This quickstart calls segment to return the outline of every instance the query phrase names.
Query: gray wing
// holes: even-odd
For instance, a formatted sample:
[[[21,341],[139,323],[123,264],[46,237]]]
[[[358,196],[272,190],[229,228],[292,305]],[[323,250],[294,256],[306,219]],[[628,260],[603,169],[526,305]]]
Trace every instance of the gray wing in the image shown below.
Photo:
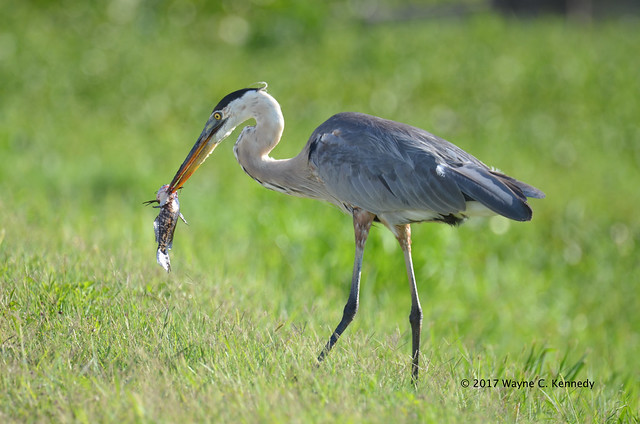
[[[464,213],[467,201],[478,201],[493,211],[509,218],[522,221],[531,219],[531,210],[526,201],[526,197],[543,197],[542,192],[514,179],[493,171],[481,162],[458,147],[419,128],[363,114],[353,113],[341,113],[332,117],[315,130],[309,141],[309,160],[331,195],[343,202],[369,211],[378,215],[393,214],[399,211],[422,211],[433,212],[433,219]]]

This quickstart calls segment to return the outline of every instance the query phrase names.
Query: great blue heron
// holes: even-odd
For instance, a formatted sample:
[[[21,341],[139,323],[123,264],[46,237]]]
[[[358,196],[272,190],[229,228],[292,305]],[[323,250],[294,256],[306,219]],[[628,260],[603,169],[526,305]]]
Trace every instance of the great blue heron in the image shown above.
[[[352,216],[355,233],[355,256],[350,292],[341,320],[317,360],[322,361],[355,316],[358,308],[360,277],[365,244],[372,222],[379,221],[395,235],[403,251],[409,282],[412,303],[409,318],[412,331],[412,378],[415,382],[418,376],[422,314],[413,269],[411,253],[410,223],[437,221],[453,225],[459,224],[469,216],[498,214],[517,221],[529,221],[533,215],[526,198],[543,198],[544,194],[538,189],[491,169],[474,157],[452,144],[419,128],[361,113],[341,113],[334,115],[316,129],[301,152],[293,158],[277,160],[268,155],[280,140],[284,126],[284,119],[278,102],[266,92],[265,87],[238,90],[224,97],[213,110],[201,134],[170,184],[170,192],[179,189],[220,143],[240,124],[253,118],[256,123],[243,129],[234,145],[234,154],[245,172],[264,187],[291,195],[328,201]]]

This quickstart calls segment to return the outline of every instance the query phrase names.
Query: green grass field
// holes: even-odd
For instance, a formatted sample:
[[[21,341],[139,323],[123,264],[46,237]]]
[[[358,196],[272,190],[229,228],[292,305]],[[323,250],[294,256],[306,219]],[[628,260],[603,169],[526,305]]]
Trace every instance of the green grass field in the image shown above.
[[[640,309],[638,299],[640,240],[640,80],[638,19],[602,21],[586,25],[555,19],[513,21],[489,15],[362,25],[354,8],[330,1],[316,8],[283,1],[234,1],[208,9],[201,3],[113,2],[109,4],[28,2],[0,6],[0,422],[619,422],[640,421]],[[268,81],[270,93],[280,101],[287,125],[275,158],[291,157],[301,149],[313,129],[333,113],[350,109],[418,125],[453,142],[484,161],[547,192],[546,200],[533,200],[534,220],[526,225],[498,218],[473,220],[458,228],[426,224],[413,226],[414,260],[424,313],[421,381],[413,388],[410,381],[409,295],[401,252],[391,234],[381,226],[373,228],[366,252],[359,314],[325,362],[316,369],[314,360],[339,320],[348,294],[353,256],[351,219],[329,205],[267,191],[245,175],[232,157],[233,138],[223,143],[181,192],[182,211],[190,223],[177,228],[169,276],[156,264],[152,222],[158,211],[141,205],[174,175],[220,97],[258,81]],[[593,381],[593,388],[553,387],[552,381]],[[534,388],[505,388],[503,380],[534,381]]]

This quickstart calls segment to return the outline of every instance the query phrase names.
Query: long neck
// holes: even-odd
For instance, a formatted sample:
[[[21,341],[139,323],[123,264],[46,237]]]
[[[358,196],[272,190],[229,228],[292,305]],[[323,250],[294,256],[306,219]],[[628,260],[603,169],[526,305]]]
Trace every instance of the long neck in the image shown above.
[[[305,154],[306,149],[294,158],[277,160],[270,157],[269,154],[279,142],[284,128],[284,120],[279,106],[273,98],[265,98],[265,101],[256,104],[252,114],[257,124],[253,127],[245,127],[238,138],[234,148],[234,152],[239,163],[247,174],[266,188],[292,195],[304,197],[321,198],[324,191],[317,179],[312,175],[308,165],[308,154]]]

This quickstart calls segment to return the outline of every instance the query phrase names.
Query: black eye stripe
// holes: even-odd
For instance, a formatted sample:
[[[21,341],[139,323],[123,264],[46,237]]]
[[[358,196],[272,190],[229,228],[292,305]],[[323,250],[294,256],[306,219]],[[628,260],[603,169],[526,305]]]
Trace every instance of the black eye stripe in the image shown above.
[[[218,111],[223,109],[228,106],[230,102],[241,97],[248,92],[253,91],[260,91],[265,88],[248,88],[246,89],[241,89],[229,94],[223,98],[213,110]]]

